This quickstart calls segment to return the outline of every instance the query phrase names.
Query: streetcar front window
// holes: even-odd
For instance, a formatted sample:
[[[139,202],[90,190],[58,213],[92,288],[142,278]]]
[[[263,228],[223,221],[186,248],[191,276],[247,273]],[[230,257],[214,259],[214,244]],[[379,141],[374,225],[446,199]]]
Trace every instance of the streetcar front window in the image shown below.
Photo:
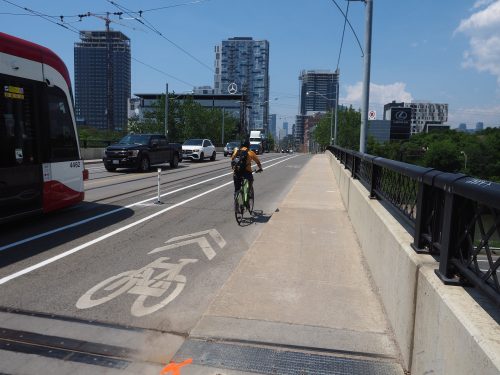
[[[48,102],[49,112],[51,161],[67,161],[79,159],[78,146],[75,131],[66,96],[63,91],[56,87],[48,88]]]

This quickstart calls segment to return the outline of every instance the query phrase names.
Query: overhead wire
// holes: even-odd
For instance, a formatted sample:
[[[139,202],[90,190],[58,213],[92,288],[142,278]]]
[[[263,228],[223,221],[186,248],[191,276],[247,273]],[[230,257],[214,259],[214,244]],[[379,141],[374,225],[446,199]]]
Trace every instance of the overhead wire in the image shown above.
[[[359,47],[361,51],[362,55],[361,57],[364,57],[364,52],[358,37],[355,31],[347,17],[347,15],[345,14],[337,3],[336,0],[332,0],[332,1],[344,17],[345,21],[346,22],[348,23],[357,41]],[[348,2],[350,1],[348,0],[347,0]]]
[[[131,57],[131,59],[154,70],[182,83],[187,85],[191,87],[195,87],[196,86],[192,84],[176,77],[159,69],[152,66],[148,64],[133,57]]]
[[[209,0],[195,0],[197,1],[193,1],[185,3],[175,4],[167,6],[160,7],[142,10],[141,10],[138,12],[133,12],[135,13],[139,13],[139,12],[143,13],[148,12],[160,10],[172,8],[184,6],[196,4],[207,1],[211,1]]]
[[[67,25],[63,23],[55,21],[50,18],[55,18],[53,17],[26,7],[21,6],[12,2],[13,1],[5,0],[1,0],[15,7],[22,9],[47,21],[57,25],[66,29],[72,32],[79,34],[80,30],[70,25]]]
[[[25,14],[18,14],[21,15],[32,16],[36,16],[44,20],[52,23],[62,27],[70,31],[75,33],[80,34],[81,31],[64,21],[64,17],[80,17],[80,20],[84,16],[88,16],[89,12],[82,14],[74,16],[51,16],[34,10],[26,7],[21,6],[9,0],[1,0],[13,6],[29,12]],[[138,59],[131,56],[131,59],[149,68],[167,76],[190,87],[196,86],[163,71],[157,68]],[[54,21],[50,18],[59,19],[63,22]],[[99,15],[99,14],[92,13],[92,14]],[[120,25],[124,26],[123,24],[119,23]],[[116,21],[110,21],[116,23]]]
[[[209,66],[176,43],[171,40],[164,35],[151,23],[142,16],[142,13],[140,13],[140,18],[134,17],[132,11],[121,5],[112,0],[106,0],[110,3],[137,21],[142,24],[155,33],[170,43],[178,49],[196,61],[200,64],[208,69],[213,73],[214,72],[213,68]]]
[[[339,65],[341,56],[344,39],[347,20],[349,8],[350,1],[347,1],[347,6],[344,20],[344,24],[343,29],[341,41],[337,63],[336,70],[338,72]]]

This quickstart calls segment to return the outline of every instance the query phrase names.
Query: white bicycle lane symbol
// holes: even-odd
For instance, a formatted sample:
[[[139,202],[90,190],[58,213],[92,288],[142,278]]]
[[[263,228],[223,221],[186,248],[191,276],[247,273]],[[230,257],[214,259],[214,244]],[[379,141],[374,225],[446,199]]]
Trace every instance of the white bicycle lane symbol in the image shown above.
[[[168,263],[169,257],[160,257],[146,266],[136,270],[127,271],[111,277],[101,282],[93,287],[80,297],[75,306],[80,309],[86,309],[94,307],[107,302],[119,296],[124,293],[127,293],[138,296],[133,303],[131,307],[131,313],[133,316],[140,317],[153,313],[169,304],[181,293],[186,284],[186,277],[180,274],[184,266],[189,264],[196,263],[199,259],[180,259],[178,263]],[[147,306],[146,301],[150,303],[158,301],[160,298],[159,302]],[[156,270],[165,270],[155,275],[154,274]]]

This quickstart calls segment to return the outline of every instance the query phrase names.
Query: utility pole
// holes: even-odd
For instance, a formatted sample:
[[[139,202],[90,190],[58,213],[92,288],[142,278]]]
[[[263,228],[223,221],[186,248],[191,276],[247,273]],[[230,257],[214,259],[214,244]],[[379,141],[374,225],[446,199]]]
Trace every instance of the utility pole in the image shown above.
[[[224,125],[225,127],[224,123],[225,109],[226,108],[222,107],[222,120],[221,137],[221,145],[224,146]]]
[[[373,0],[365,0],[366,5],[365,14],[365,40],[364,63],[364,75],[363,88],[362,109],[361,118],[360,143],[359,152],[364,153],[366,152],[366,139],[368,120],[369,91],[370,85],[370,75],[371,53],[372,18],[373,12]]]
[[[337,143],[337,129],[338,119],[337,121],[338,113],[338,107],[339,97],[338,99],[339,93],[339,71],[337,67],[336,73],[337,77],[336,91],[335,104],[335,116],[334,135],[334,144],[336,147]]]
[[[168,141],[168,117],[169,105],[169,101],[168,94],[169,96],[168,87],[168,83],[166,83],[166,88],[165,103],[165,107],[164,126],[165,136]]]

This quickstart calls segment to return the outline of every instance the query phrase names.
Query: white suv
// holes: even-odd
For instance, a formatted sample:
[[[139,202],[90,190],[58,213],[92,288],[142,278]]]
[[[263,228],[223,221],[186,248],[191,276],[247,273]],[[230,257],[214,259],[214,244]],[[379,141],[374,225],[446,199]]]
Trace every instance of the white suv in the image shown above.
[[[206,139],[189,139],[184,142],[182,146],[182,158],[187,159],[201,161],[206,158],[210,158],[213,162],[216,158],[216,154],[215,147],[210,140]]]

